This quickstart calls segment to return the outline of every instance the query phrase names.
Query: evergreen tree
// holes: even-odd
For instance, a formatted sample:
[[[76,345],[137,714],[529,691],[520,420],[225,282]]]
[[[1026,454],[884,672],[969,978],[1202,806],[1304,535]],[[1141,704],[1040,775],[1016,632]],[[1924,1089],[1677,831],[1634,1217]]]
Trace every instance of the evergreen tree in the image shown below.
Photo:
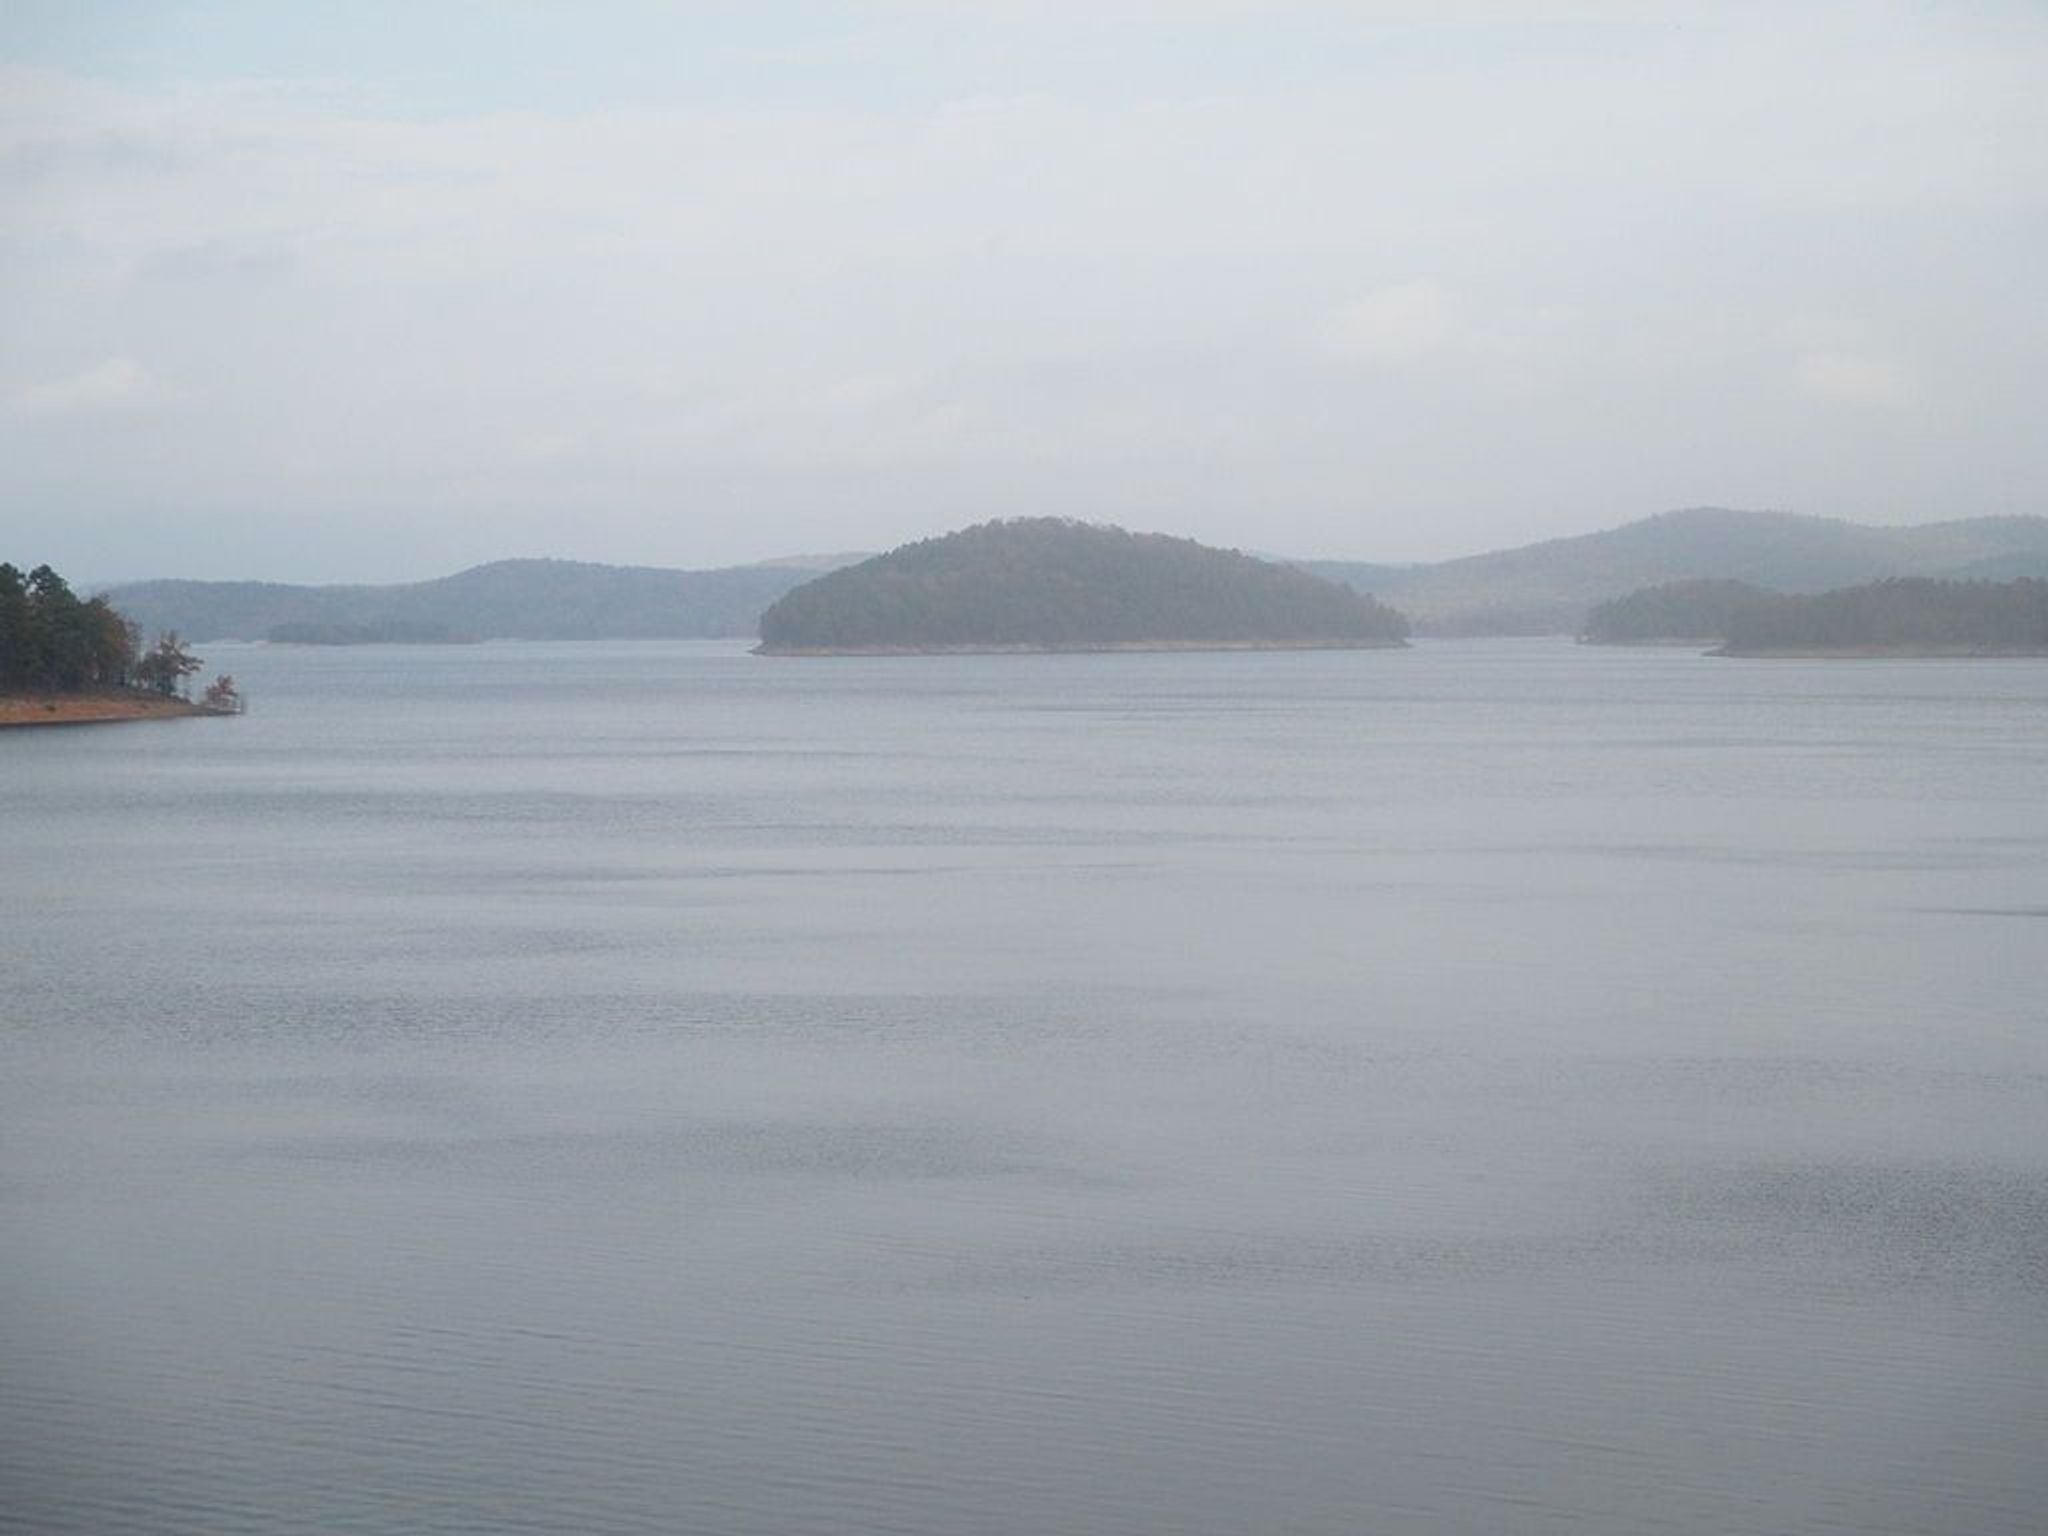
[[[31,606],[26,581],[21,571],[10,563],[0,562],[0,690],[14,691],[27,687],[32,668],[31,637]]]
[[[0,563],[0,692],[71,692],[89,688],[126,686],[137,661],[138,639],[134,626],[102,596],[81,601],[66,580],[45,563],[25,575],[11,563]]]

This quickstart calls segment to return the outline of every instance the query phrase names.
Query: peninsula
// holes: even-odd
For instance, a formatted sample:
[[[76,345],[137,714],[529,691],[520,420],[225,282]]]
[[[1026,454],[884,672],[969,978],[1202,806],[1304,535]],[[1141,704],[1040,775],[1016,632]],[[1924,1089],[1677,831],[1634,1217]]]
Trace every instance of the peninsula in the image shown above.
[[[1053,518],[992,521],[912,544],[819,577],[785,594],[762,615],[760,655],[882,655],[960,652],[1377,648],[1404,645],[1408,625],[1401,615],[1365,594],[1300,570],[1180,538]]]
[[[1592,607],[1579,638],[1585,644],[1621,646],[1683,646],[1703,649],[1723,644],[1738,613],[1749,605],[1774,594],[1744,580],[1700,579],[1655,585]]]
[[[187,697],[187,680],[201,665],[174,633],[162,634],[147,651],[141,647],[138,628],[103,597],[80,600],[65,579],[48,565],[39,565],[25,575],[11,563],[0,563],[0,727],[88,723],[239,713],[243,702],[230,677],[220,675],[196,704]]]
[[[115,688],[43,694],[0,694],[0,728],[51,725],[65,725],[169,718],[225,713],[182,698],[129,688]]]
[[[1715,654],[1727,656],[1908,657],[2048,656],[2048,580],[2023,578],[2007,582],[1895,579],[1811,595],[1767,595],[1739,606],[1730,616],[1725,643]]]

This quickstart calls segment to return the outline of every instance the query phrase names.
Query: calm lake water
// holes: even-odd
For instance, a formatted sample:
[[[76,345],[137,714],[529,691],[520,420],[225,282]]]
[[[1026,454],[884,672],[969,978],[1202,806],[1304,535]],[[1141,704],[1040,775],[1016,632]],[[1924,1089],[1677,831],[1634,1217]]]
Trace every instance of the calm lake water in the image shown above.
[[[2048,1513],[2048,664],[1748,662],[1476,641],[1403,652],[768,661],[716,644],[319,650],[205,647],[254,697],[247,718],[0,735],[0,1528],[41,1533],[931,1533],[2025,1533]]]

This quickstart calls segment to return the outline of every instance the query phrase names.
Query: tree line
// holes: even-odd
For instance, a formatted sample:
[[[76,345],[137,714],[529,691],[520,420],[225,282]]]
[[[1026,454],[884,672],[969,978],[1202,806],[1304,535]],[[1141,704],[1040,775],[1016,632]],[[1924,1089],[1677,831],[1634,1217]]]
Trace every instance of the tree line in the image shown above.
[[[1589,612],[1581,637],[1591,643],[1721,642],[1729,652],[1856,649],[2007,652],[2048,652],[2048,582],[2033,578],[1997,581],[1902,577],[1817,593],[1781,594],[1732,580],[1681,581],[1648,588],[1599,604]]]
[[[1764,596],[1741,606],[1731,615],[1725,635],[1730,652],[1872,648],[2022,652],[2048,652],[2048,582],[2028,577],[2008,582],[1900,578],[1820,594]]]
[[[1592,644],[1625,644],[1692,642],[1708,644],[1724,640],[1736,613],[1755,601],[1771,596],[1765,589],[1740,580],[1698,579],[1659,584],[1598,604],[1589,611],[1580,638]]]
[[[0,692],[68,693],[97,688],[140,688],[175,696],[201,664],[172,632],[161,635],[145,650],[138,628],[102,596],[80,599],[66,580],[46,563],[25,573],[11,563],[0,562]]]

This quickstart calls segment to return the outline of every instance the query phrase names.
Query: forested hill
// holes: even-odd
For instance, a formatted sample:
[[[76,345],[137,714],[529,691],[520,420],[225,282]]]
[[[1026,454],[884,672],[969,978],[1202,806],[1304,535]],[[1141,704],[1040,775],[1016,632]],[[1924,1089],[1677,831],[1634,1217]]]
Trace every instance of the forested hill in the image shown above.
[[[113,588],[108,597],[147,630],[175,630],[194,639],[261,639],[273,634],[425,635],[533,639],[675,638],[753,635],[761,610],[789,589],[817,575],[819,565],[794,562],[694,571],[549,560],[507,560],[479,566],[442,579],[391,586],[306,586],[230,581],[151,581]]]
[[[1813,592],[1894,577],[2011,577],[2048,574],[2048,517],[1993,517],[1902,527],[1877,527],[1786,513],[1696,509],[1666,513],[1604,531],[1432,564],[1407,567],[1304,560],[1301,568],[1354,585],[1400,607],[1423,633],[1580,633],[1594,605],[1653,585],[1705,579],[1740,581],[1786,592]]]
[[[1173,537],[1049,518],[991,522],[913,544],[813,580],[782,597],[761,618],[764,653],[976,649],[1086,649],[1148,646],[1381,646],[1402,644],[1407,625],[1400,615],[1361,594],[1293,568]]]
[[[1730,618],[1724,655],[1807,654],[2048,654],[2048,580],[2026,579],[2004,582],[1897,579],[1819,594],[1762,597],[1739,607]]]
[[[1726,638],[1735,612],[1769,593],[1750,583],[1726,580],[1699,580],[1669,583],[1647,588],[1595,606],[1589,613],[1580,639],[1593,644],[1661,644],[1690,643],[1706,646],[1720,643]]]

